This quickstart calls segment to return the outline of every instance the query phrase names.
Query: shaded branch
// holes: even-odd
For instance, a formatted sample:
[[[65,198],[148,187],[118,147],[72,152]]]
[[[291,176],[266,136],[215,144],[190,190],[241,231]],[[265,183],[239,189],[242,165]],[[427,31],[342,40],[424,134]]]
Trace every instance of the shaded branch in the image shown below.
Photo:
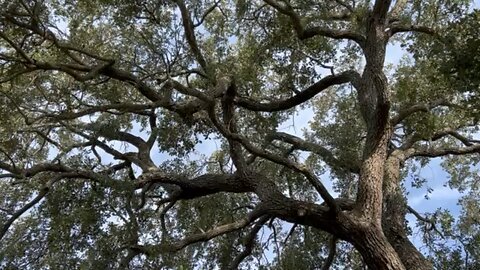
[[[236,133],[232,133],[225,129],[219,122],[215,114],[213,105],[208,112],[211,120],[217,129],[227,138],[237,141],[242,144],[245,149],[255,156],[258,156],[264,158],[273,162],[284,166],[300,173],[305,176],[308,181],[315,189],[319,193],[322,198],[328,205],[332,211],[337,212],[338,209],[334,199],[329,192],[325,187],[321,181],[305,166],[296,163],[285,157],[276,155],[268,152],[253,145],[249,139]]]
[[[408,155],[408,157],[438,157],[450,155],[464,155],[469,154],[480,153],[480,144],[477,144],[466,147],[460,147],[454,148],[456,147],[447,148],[449,147],[441,148],[432,148],[426,147],[423,149],[414,149],[411,154]]]
[[[189,13],[185,4],[183,0],[175,0],[175,2],[179,8],[181,13],[182,18],[182,22],[184,29],[186,38],[191,50],[197,61],[204,71],[208,73],[207,63],[201,52],[196,39],[194,28],[195,27],[192,21]]]
[[[20,209],[13,214],[3,225],[0,231],[0,240],[3,238],[8,231],[10,227],[13,223],[16,220],[23,214],[34,206],[39,202],[46,196],[49,191],[51,185],[55,182],[61,179],[61,176],[58,176],[48,182],[48,184],[43,187],[38,193],[33,200],[26,204]]]
[[[234,100],[237,93],[236,85],[234,79],[230,84],[226,90],[222,99],[223,121],[227,131],[234,134],[238,133],[237,127],[237,123],[235,117],[235,113]],[[237,141],[228,136],[227,135],[227,139],[230,146],[230,154],[231,158],[237,169],[241,172],[245,170],[247,165],[245,159],[242,154],[241,144]]]
[[[401,109],[395,116],[393,116],[391,120],[392,126],[394,126],[398,124],[408,117],[417,112],[428,112],[433,109],[442,106],[454,106],[453,104],[449,102],[444,99],[440,99],[433,101],[430,103],[419,103],[412,105],[409,107]]]
[[[239,266],[242,261],[252,253],[255,243],[255,239],[258,233],[263,226],[270,218],[269,216],[264,216],[259,219],[251,230],[245,237],[244,241],[245,249],[236,256],[230,266],[229,269],[233,270],[238,269]]]
[[[424,26],[416,25],[410,25],[412,24],[404,25],[396,23],[390,26],[389,35],[392,36],[397,33],[408,32],[415,32],[422,33],[430,35],[434,35],[438,33],[432,28]]]
[[[335,170],[346,170],[350,172],[358,174],[360,170],[358,164],[354,161],[349,163],[338,160],[332,153],[331,151],[320,145],[312,142],[306,141],[300,138],[290,134],[281,132],[277,132],[270,135],[271,139],[278,140],[291,144],[292,144],[295,149],[312,152],[320,156],[324,162],[331,166]]]
[[[349,39],[354,41],[360,44],[364,44],[365,38],[360,34],[352,31],[346,30],[336,30],[324,27],[314,27],[305,29],[300,17],[288,3],[283,1],[281,2],[274,0],[265,0],[263,1],[274,8],[279,12],[287,16],[291,19],[294,29],[299,39],[303,40],[311,38],[319,35],[322,36],[334,39]]]
[[[390,0],[376,0],[373,7],[372,16],[377,18],[381,20],[382,21],[386,19],[387,13],[390,7],[392,1]]]
[[[235,100],[236,104],[249,110],[254,111],[259,111],[272,112],[286,110],[292,108],[305,102],[309,100],[324,90],[331,86],[355,81],[359,78],[359,74],[355,71],[348,71],[335,75],[330,75],[323,78],[321,80],[310,86],[306,89],[291,97],[287,99],[265,103],[258,102],[254,100],[240,97]]]
[[[337,237],[333,236],[332,236],[329,241],[329,253],[323,265],[322,266],[321,270],[329,270],[334,260],[336,253],[336,246],[338,239]]]
[[[184,248],[189,245],[200,242],[205,242],[216,237],[241,229],[247,226],[260,217],[265,214],[265,210],[263,210],[261,205],[260,205],[246,216],[246,217],[232,223],[222,225],[214,228],[206,232],[202,233],[195,234],[188,236],[181,240],[170,243],[164,243],[156,245],[140,246],[136,246],[132,248],[137,249],[144,253],[150,255],[165,253],[170,253],[178,251]]]

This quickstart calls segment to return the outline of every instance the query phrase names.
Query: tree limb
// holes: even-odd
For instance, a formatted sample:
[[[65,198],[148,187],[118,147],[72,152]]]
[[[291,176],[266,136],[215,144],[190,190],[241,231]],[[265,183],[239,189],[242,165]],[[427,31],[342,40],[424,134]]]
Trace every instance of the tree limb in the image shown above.
[[[417,25],[413,25],[409,24],[410,25],[404,25],[396,23],[390,26],[389,35],[392,36],[397,33],[408,32],[415,32],[422,33],[430,35],[435,35],[437,32],[432,28],[424,26]]]
[[[240,97],[235,100],[236,104],[249,110],[254,111],[259,111],[272,112],[286,110],[292,108],[309,100],[324,90],[331,86],[356,81],[360,75],[355,71],[347,71],[336,75],[330,75],[323,78],[319,81],[310,86],[306,89],[295,95],[287,99],[278,101],[274,101],[266,103],[259,102],[249,99]]]
[[[279,12],[287,16],[291,19],[294,29],[299,39],[303,40],[311,38],[319,35],[322,36],[334,39],[349,39],[354,41],[360,44],[364,44],[365,38],[360,34],[352,31],[346,30],[336,30],[324,27],[314,27],[305,29],[300,17],[288,3],[282,1],[281,3],[275,0],[265,0],[263,1],[274,8]]]
[[[336,253],[336,245],[338,240],[337,237],[333,236],[332,235],[329,241],[329,253],[323,265],[322,266],[321,270],[329,270],[334,260]]]
[[[229,269],[233,270],[238,269],[239,266],[242,261],[252,253],[254,245],[255,245],[255,239],[258,233],[263,226],[270,218],[269,216],[264,216],[259,219],[251,230],[246,236],[244,240],[245,249],[236,256],[230,266]]]
[[[398,124],[411,115],[417,112],[428,112],[433,109],[442,106],[453,106],[453,104],[449,102],[442,98],[431,102],[432,103],[419,103],[412,105],[409,107],[402,109],[394,116],[393,116],[391,120],[392,126],[394,126]]]
[[[208,73],[207,63],[201,52],[200,48],[198,46],[196,38],[194,29],[194,25],[192,21],[189,13],[185,4],[183,0],[175,0],[176,3],[180,10],[182,18],[182,21],[185,33],[186,38],[191,50],[197,61],[204,71]]]
[[[324,162],[331,166],[335,170],[346,170],[350,172],[358,174],[360,170],[358,165],[353,161],[349,163],[346,163],[339,160],[332,154],[332,152],[318,144],[312,142],[306,141],[300,138],[290,134],[281,132],[277,132],[270,135],[271,139],[279,140],[287,143],[292,144],[295,149],[312,152],[320,156]]]

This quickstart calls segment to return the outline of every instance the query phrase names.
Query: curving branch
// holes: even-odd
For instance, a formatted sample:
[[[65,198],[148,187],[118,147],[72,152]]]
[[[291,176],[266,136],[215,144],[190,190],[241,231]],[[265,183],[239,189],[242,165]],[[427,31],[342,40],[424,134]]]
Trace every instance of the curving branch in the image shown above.
[[[233,270],[238,269],[240,263],[252,253],[255,243],[255,239],[258,233],[263,226],[270,218],[269,216],[262,216],[256,223],[251,230],[246,236],[244,240],[245,249],[236,256],[232,262],[229,268],[229,269]]]
[[[436,225],[436,223],[434,219],[431,219],[423,216],[410,206],[407,206],[407,208],[408,212],[412,214],[419,220],[426,224],[428,224],[431,226],[431,230],[433,230],[439,234],[443,239],[444,237],[444,236],[439,230]]]
[[[437,33],[435,29],[429,27],[417,25],[407,24],[406,23],[405,25],[396,23],[390,26],[389,35],[392,36],[397,33],[409,32],[413,32],[422,33],[430,35],[436,35]]]
[[[409,107],[401,109],[399,111],[396,115],[392,117],[390,123],[391,121],[392,126],[394,126],[400,123],[408,117],[418,112],[428,112],[433,109],[442,106],[454,106],[454,104],[453,104],[442,98],[443,99],[438,99],[428,103],[423,102],[414,104]]]
[[[322,36],[334,39],[347,39],[352,40],[360,44],[364,43],[365,39],[362,35],[353,31],[347,30],[340,30],[332,29],[324,27],[313,27],[305,29],[302,20],[300,16],[296,13],[291,5],[285,1],[269,0],[264,0],[264,2],[271,6],[279,12],[287,16],[291,19],[294,29],[299,39],[303,40],[311,38],[317,36]]]
[[[293,147],[295,149],[312,152],[320,156],[326,164],[330,166],[335,170],[339,170],[348,171],[357,174],[361,171],[356,161],[349,162],[344,162],[337,159],[330,150],[318,144],[312,142],[306,141],[300,138],[290,134],[282,132],[277,132],[270,135],[270,139],[277,140],[291,144]]]
[[[462,135],[455,129],[450,128],[446,128],[446,129],[440,131],[434,134],[430,140],[435,141],[445,137],[449,135],[460,141],[463,144],[468,147],[468,146],[472,146],[475,144],[480,144],[480,140],[477,140],[466,137]]]
[[[180,250],[184,248],[189,245],[200,242],[205,242],[216,237],[239,230],[247,226],[265,214],[265,210],[260,205],[252,211],[245,217],[232,223],[225,224],[214,228],[208,231],[201,233],[191,235],[184,238],[184,239],[169,243],[163,243],[155,245],[148,245],[144,246],[138,245],[132,246],[132,249],[137,250],[142,253],[149,255],[154,255],[164,253],[172,253]]]
[[[197,61],[204,71],[208,73],[207,63],[198,45],[195,34],[195,29],[194,31],[195,26],[193,23],[188,10],[183,0],[175,0],[175,2],[179,8],[182,18],[182,22],[184,29],[186,38],[191,50]]]
[[[359,74],[355,71],[346,71],[336,75],[330,75],[323,78],[319,81],[308,87],[308,88],[289,98],[284,100],[274,101],[266,103],[258,102],[254,100],[240,97],[235,100],[236,104],[242,107],[252,111],[258,111],[273,112],[285,110],[292,108],[305,102],[309,100],[329,87],[334,85],[338,85],[350,82],[355,83],[359,79]]]
[[[463,147],[445,147],[434,148],[426,147],[419,149],[413,149],[409,155],[407,156],[410,157],[440,157],[450,155],[462,155],[480,153],[480,144],[476,144],[474,145]]]
[[[237,141],[249,152],[254,156],[258,156],[264,158],[273,162],[284,166],[300,173],[305,176],[308,181],[315,189],[319,193],[322,198],[328,205],[333,212],[337,213],[339,209],[338,208],[335,200],[323,184],[314,173],[311,172],[306,166],[298,164],[292,161],[286,157],[276,155],[268,152],[253,145],[249,139],[236,133],[232,133],[226,129],[220,124],[215,114],[214,106],[212,106],[209,111],[209,115],[210,119],[215,127],[227,138]]]
[[[338,239],[337,237],[333,236],[332,236],[329,241],[329,253],[323,265],[322,266],[321,270],[329,270],[334,260],[336,253],[336,246]]]
[[[49,180],[47,184],[41,188],[37,195],[31,201],[26,204],[20,209],[12,214],[12,215],[3,225],[0,231],[0,240],[3,238],[8,231],[10,227],[20,216],[33,207],[38,203],[46,196],[49,191],[50,187],[56,182],[63,178],[63,175],[58,175],[53,178],[54,179]]]

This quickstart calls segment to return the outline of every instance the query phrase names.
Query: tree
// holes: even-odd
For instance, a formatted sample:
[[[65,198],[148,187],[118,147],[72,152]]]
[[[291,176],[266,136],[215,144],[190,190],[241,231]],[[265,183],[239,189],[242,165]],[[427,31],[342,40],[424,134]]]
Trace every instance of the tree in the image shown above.
[[[1,1],[0,50],[1,153],[0,266],[5,269],[215,269],[275,269],[344,267],[351,269],[388,269],[477,268],[480,257],[475,247],[480,242],[478,165],[480,149],[478,137],[480,48],[478,40],[479,13],[468,9],[469,1],[291,1],[275,0],[253,1],[115,1],[111,0],[77,1],[14,1]],[[406,182],[433,158],[439,158],[450,176],[449,187],[465,191],[459,219],[445,209],[424,216],[407,204]],[[298,110],[312,110],[313,119],[302,138],[279,130]],[[385,67],[387,45],[397,41],[411,54],[393,71]],[[409,238],[412,227],[405,221],[407,212],[418,217],[429,251],[422,254]],[[200,147],[216,143],[220,146],[207,157],[195,153]],[[417,187],[426,181],[415,177]]]

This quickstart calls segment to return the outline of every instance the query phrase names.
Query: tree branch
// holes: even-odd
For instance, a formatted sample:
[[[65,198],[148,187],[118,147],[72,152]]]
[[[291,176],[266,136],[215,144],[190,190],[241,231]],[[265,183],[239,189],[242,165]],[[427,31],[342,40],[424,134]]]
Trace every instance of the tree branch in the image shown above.
[[[236,85],[233,79],[230,84],[224,93],[222,100],[223,121],[226,128],[229,133],[238,133],[237,127],[237,123],[235,117],[235,113],[234,100],[237,93]],[[237,169],[241,172],[245,170],[247,165],[244,157],[242,151],[241,144],[229,137],[227,137],[230,147],[230,154],[231,158]]]
[[[133,248],[140,250],[143,253],[150,255],[165,253],[170,253],[178,251],[184,248],[189,245],[200,242],[205,242],[216,237],[241,229],[247,226],[257,219],[265,214],[265,210],[260,205],[246,216],[246,217],[232,223],[222,225],[214,228],[206,232],[202,233],[195,234],[188,236],[181,240],[170,243],[164,243],[156,245],[140,246],[134,246]]]
[[[277,132],[270,135],[271,139],[278,140],[291,144],[292,144],[295,149],[312,152],[320,156],[326,164],[330,166],[335,170],[346,170],[350,172],[358,174],[360,170],[358,164],[354,161],[349,163],[343,162],[337,159],[332,153],[332,152],[318,144],[306,141],[300,138],[290,134],[281,132]]]
[[[322,27],[314,27],[305,29],[300,17],[288,3],[282,1],[281,3],[275,0],[264,0],[267,4],[271,6],[279,12],[287,16],[291,19],[294,29],[299,39],[302,40],[308,39],[318,35],[334,39],[349,39],[354,41],[360,44],[364,44],[365,38],[360,34],[352,31],[346,30],[336,30],[328,28]]]
[[[270,218],[269,216],[264,216],[259,219],[251,230],[245,237],[244,241],[245,249],[237,255],[231,264],[229,268],[229,269],[234,270],[238,269],[239,266],[242,261],[252,253],[255,243],[255,239],[258,233],[263,226]]]
[[[322,266],[321,270],[329,270],[334,260],[336,253],[336,245],[338,240],[337,237],[333,236],[332,235],[329,241],[329,253],[323,265]]]
[[[411,106],[407,108],[402,109],[394,116],[393,116],[391,120],[392,126],[394,126],[398,124],[411,115],[417,112],[428,112],[433,109],[437,107],[444,106],[453,106],[453,104],[449,102],[442,98],[431,102],[432,103],[418,103]]]
[[[287,99],[278,101],[274,101],[266,103],[259,102],[249,99],[240,97],[236,99],[236,104],[249,110],[254,111],[259,111],[272,112],[286,110],[292,108],[309,100],[324,90],[331,86],[345,83],[350,82],[355,82],[359,78],[359,74],[355,71],[347,71],[336,75],[330,75],[323,78],[319,81],[310,86],[306,89],[295,95]]]
[[[396,23],[392,25],[391,24],[389,32],[389,36],[392,36],[397,33],[408,32],[415,32],[422,33],[430,35],[434,35],[438,33],[432,28],[424,26],[414,25],[404,25],[397,23]]]
[[[199,47],[198,46],[196,38],[194,29],[194,25],[192,21],[189,13],[185,4],[183,0],[175,0],[176,3],[180,10],[182,18],[182,21],[185,33],[186,38],[191,50],[197,61],[204,71],[208,74],[207,62],[203,56]]]

